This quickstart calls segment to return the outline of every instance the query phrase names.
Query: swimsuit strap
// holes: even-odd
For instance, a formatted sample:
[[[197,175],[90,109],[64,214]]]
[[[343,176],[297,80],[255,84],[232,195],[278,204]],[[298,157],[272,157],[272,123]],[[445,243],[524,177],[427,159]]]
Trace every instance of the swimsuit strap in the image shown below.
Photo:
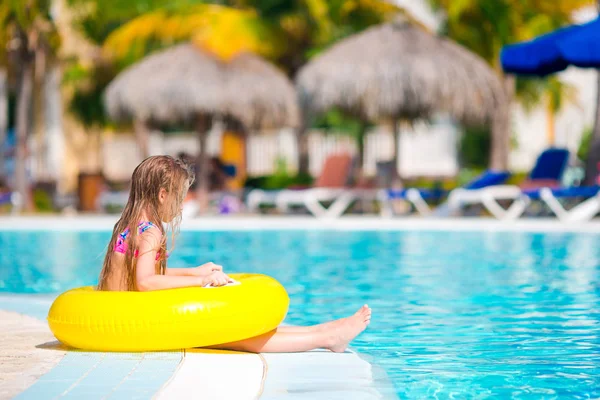
[[[138,226],[138,234],[142,234],[143,233],[150,228],[155,226],[152,222],[148,221],[144,221],[146,222],[140,222]],[[126,239],[130,232],[130,228],[126,228],[123,232],[119,234],[122,239]]]
[[[155,226],[152,222],[148,221],[144,221],[146,222],[141,222],[138,226],[138,231],[140,235],[150,228]]]

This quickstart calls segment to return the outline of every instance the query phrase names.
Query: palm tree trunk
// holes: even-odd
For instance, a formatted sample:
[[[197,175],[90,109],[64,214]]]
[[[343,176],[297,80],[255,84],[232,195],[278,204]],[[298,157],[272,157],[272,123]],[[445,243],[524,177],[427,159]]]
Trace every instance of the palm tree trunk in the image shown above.
[[[102,174],[103,172],[103,134],[103,129],[99,128],[95,128],[95,140],[96,152],[95,159],[96,157],[95,168],[95,172]]]
[[[596,108],[594,118],[594,128],[591,143],[588,151],[588,155],[586,163],[584,184],[588,185],[592,185],[594,184],[599,173],[598,163],[600,163],[600,69],[597,73],[597,91]]]
[[[16,116],[17,143],[16,150],[15,180],[16,188],[21,197],[25,210],[31,210],[31,202],[29,196],[29,187],[26,169],[27,157],[27,143],[29,131],[32,94],[33,76],[33,64],[31,58],[26,56],[22,58],[22,67],[18,94]]]
[[[508,161],[510,149],[510,109],[514,95],[515,87],[515,81],[513,76],[500,75],[503,83],[504,99],[500,101],[499,107],[496,109],[495,114],[492,119],[492,140],[491,147],[490,168],[497,170],[504,170],[508,169]]]
[[[63,163],[65,147],[65,141],[62,122],[62,113],[63,101],[60,90],[61,73],[58,65],[54,65],[46,71],[44,87],[44,107],[46,128],[44,133],[44,144],[43,148],[46,149],[46,162],[44,166],[50,179],[60,186],[63,168]]]
[[[555,144],[555,113],[551,106],[548,104],[546,108],[547,130],[547,136],[548,146],[552,148]]]
[[[37,181],[48,181],[48,169],[46,168],[47,152],[45,137],[47,132],[46,128],[44,95],[46,83],[44,79],[46,72],[46,58],[42,47],[35,47],[33,58],[33,67],[34,75],[32,91],[32,120],[31,135],[34,145],[32,153],[33,168],[31,172]]]
[[[0,67],[0,180],[5,176],[5,156],[4,152],[5,150],[4,145],[7,137],[8,119],[8,89],[7,72],[4,67]]]

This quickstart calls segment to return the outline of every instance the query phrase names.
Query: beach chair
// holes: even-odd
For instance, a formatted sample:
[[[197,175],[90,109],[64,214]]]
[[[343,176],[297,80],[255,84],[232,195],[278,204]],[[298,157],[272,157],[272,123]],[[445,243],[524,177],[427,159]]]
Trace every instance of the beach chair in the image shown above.
[[[307,188],[277,190],[271,191],[259,189],[255,189],[249,192],[247,198],[247,206],[249,211],[257,211],[261,205],[275,205],[278,210],[283,213],[288,212],[291,206],[298,205],[306,207],[314,216],[323,218],[328,217],[334,218],[341,215],[355,198],[357,194],[348,185],[353,168],[351,155],[343,153],[329,156],[326,160],[321,173],[313,187]],[[331,202],[332,204],[328,207],[323,206],[321,202]]]
[[[527,190],[538,190],[542,188],[558,188],[569,159],[569,152],[565,149],[550,148],[541,153],[538,157],[535,165],[528,177],[520,186],[496,184],[487,187],[466,189],[456,189],[449,194],[448,205],[451,213],[456,213],[464,205],[482,204],[495,218],[506,220],[512,220],[520,217],[532,200],[522,191]],[[501,201],[512,201],[511,205],[507,208],[502,207],[499,203]]]
[[[446,192],[438,190],[411,188],[397,190],[388,189],[379,190],[377,197],[380,204],[380,215],[384,217],[389,217],[393,216],[392,203],[395,200],[404,200],[410,203],[420,215],[428,215],[431,213],[431,209],[426,201],[439,200]]]
[[[433,214],[426,200],[438,200],[447,193],[442,190],[437,190],[413,188],[408,188],[399,190],[387,189],[379,191],[378,197],[381,207],[381,216],[388,217],[392,215],[391,204],[393,200],[400,199],[408,201],[412,204],[419,214],[424,215]],[[510,177],[510,173],[505,171],[499,171],[487,170],[463,187],[455,190],[451,191],[448,203],[436,208],[433,213],[436,216],[448,216],[450,208],[457,209],[461,207],[463,203],[463,198],[465,204],[470,204],[470,194],[473,193],[479,199],[478,191],[484,188],[504,183]],[[447,207],[451,199],[452,202],[451,207]]]
[[[532,189],[546,187],[560,187],[562,178],[568,164],[570,154],[567,149],[553,148],[549,148],[541,153],[538,158],[534,167],[526,180],[519,185],[523,189]]]
[[[584,187],[566,187],[550,188],[546,187],[535,189],[526,189],[521,192],[524,197],[524,201],[528,202],[538,200],[543,201],[548,207],[561,221],[570,222],[581,222],[589,220],[596,216],[600,211],[600,186],[588,186]],[[582,198],[586,200],[567,210],[560,200],[576,200]]]
[[[14,215],[19,214],[22,209],[23,203],[22,205],[21,195],[17,192],[5,192],[0,194],[0,205],[7,204],[11,204],[11,213]]]

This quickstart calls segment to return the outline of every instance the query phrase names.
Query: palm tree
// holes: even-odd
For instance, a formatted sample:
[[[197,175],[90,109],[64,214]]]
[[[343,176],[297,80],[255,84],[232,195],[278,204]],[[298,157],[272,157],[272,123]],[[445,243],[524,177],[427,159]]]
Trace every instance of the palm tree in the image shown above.
[[[429,0],[433,7],[444,11],[446,16],[443,32],[450,37],[483,57],[497,72],[503,80],[506,94],[509,100],[522,93],[516,92],[517,86],[514,77],[503,75],[499,60],[500,51],[503,46],[516,42],[527,40],[572,22],[573,15],[576,11],[592,4],[592,0],[546,1],[529,1],[519,2],[508,0],[465,0],[461,1],[447,0]],[[510,130],[504,130],[505,137],[493,138],[491,160],[492,168],[507,168],[510,139],[509,135]],[[552,85],[547,85],[546,88],[553,90]]]
[[[59,43],[58,36],[50,15],[51,0],[31,0],[27,2],[11,1],[0,3],[0,32],[2,32],[0,43],[4,43],[9,53],[10,65],[18,76],[18,83],[16,107],[16,132],[17,136],[15,178],[16,191],[21,195],[25,209],[31,208],[26,172],[26,163],[28,155],[27,142],[31,129],[32,107],[34,88],[34,72],[43,77],[43,70],[36,70],[36,60],[53,53]]]
[[[8,8],[4,5],[0,5],[0,179],[5,177],[5,173],[4,169],[5,165],[5,155],[3,146],[7,138],[8,120],[8,61],[7,52],[9,44],[8,19]]]

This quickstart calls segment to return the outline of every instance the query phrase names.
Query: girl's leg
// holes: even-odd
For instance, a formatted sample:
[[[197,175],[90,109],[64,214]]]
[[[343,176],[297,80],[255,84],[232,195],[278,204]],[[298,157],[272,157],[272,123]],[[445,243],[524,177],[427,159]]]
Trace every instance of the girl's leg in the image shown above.
[[[302,333],[315,332],[319,331],[322,324],[317,324],[319,325],[305,326],[280,326],[275,329],[276,333]]]
[[[281,331],[280,328],[259,336],[235,342],[209,347],[211,348],[258,353],[263,352],[271,353],[288,352],[300,352],[307,351],[319,348],[325,348],[335,352],[341,352],[345,351],[349,343],[366,328],[370,321],[371,311],[368,307],[363,307],[356,314],[343,320],[336,324],[332,324],[319,330],[311,331]]]
[[[310,326],[279,326],[276,330],[277,333],[293,333],[314,332],[321,331],[325,329],[329,328],[335,325],[343,324],[348,318],[348,317],[336,320],[314,325]],[[369,309],[367,305],[363,305],[355,314],[357,314],[369,312]]]
[[[271,353],[290,352],[300,352],[312,350],[318,348],[327,348],[331,342],[327,336],[321,333],[301,332],[278,332],[274,330],[263,335],[235,342],[210,347],[212,348],[255,353],[267,352]]]

